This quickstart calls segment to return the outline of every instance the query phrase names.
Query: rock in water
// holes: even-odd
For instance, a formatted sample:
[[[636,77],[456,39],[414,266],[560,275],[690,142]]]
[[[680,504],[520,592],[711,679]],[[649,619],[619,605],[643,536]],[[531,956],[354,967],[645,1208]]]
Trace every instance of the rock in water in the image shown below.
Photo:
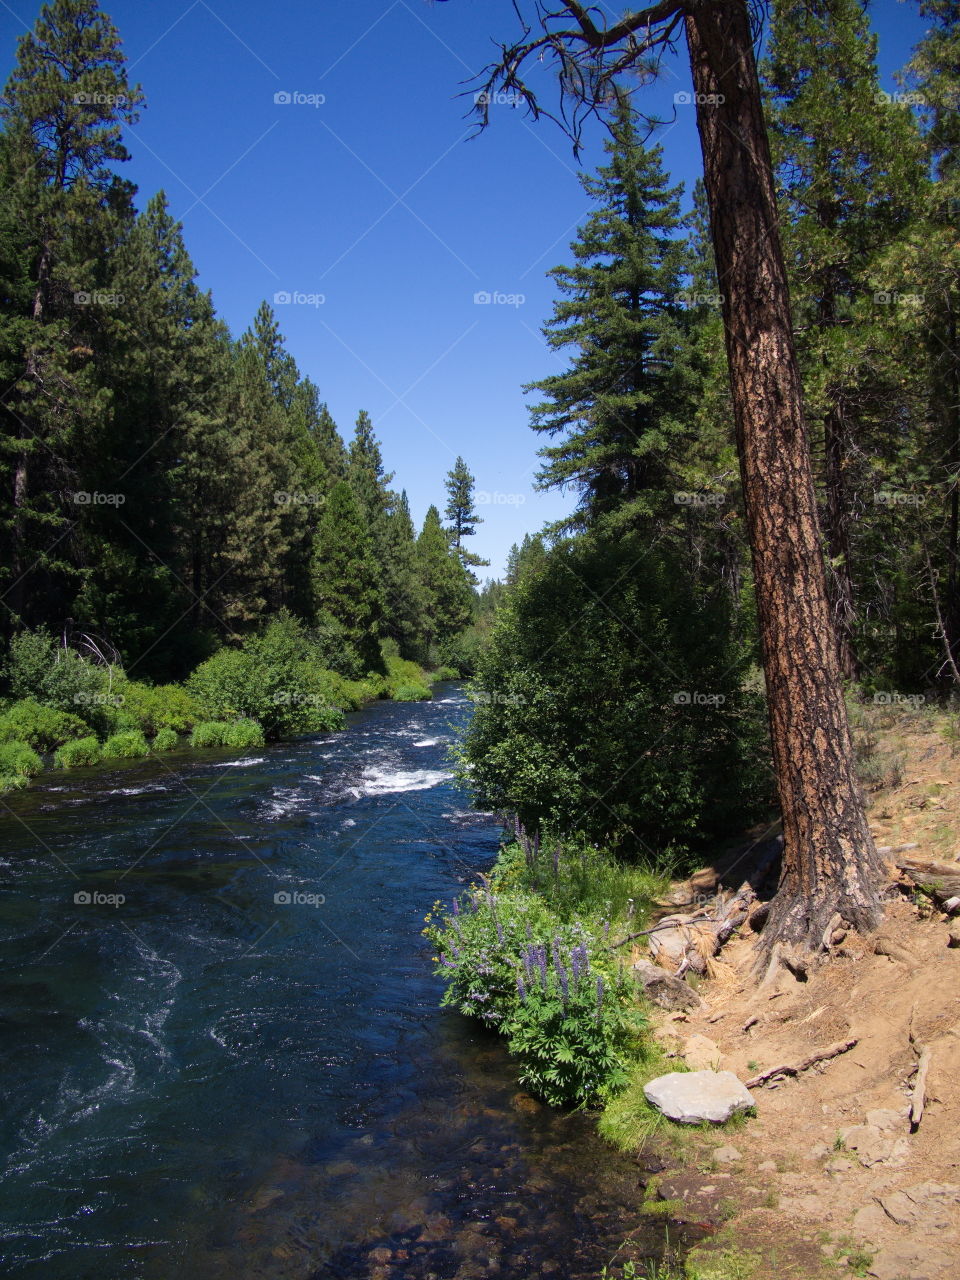
[[[755,1106],[753,1098],[743,1083],[730,1071],[702,1070],[687,1073],[679,1072],[670,1073],[653,1080],[643,1087],[648,1101],[669,1118],[682,1123],[697,1124],[704,1122],[723,1123],[735,1113],[748,1110]]]

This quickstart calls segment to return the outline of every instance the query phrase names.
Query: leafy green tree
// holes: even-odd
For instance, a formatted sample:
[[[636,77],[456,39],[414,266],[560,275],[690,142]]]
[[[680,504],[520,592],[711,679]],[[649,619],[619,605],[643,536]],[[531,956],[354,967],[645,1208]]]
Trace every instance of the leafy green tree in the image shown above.
[[[476,513],[473,497],[475,481],[462,457],[458,456],[455,465],[447,475],[445,482],[448,495],[448,501],[445,513],[449,524],[455,550],[468,572],[474,567],[489,565],[489,561],[483,559],[475,553],[468,551],[463,545],[463,538],[475,535],[477,524],[484,522]],[[472,581],[476,581],[475,576],[471,574]]]
[[[576,528],[602,521],[622,528],[671,506],[679,455],[688,437],[687,423],[696,387],[681,293],[690,270],[689,257],[677,233],[681,225],[678,187],[670,187],[662,167],[662,148],[641,145],[633,112],[625,96],[619,96],[611,124],[611,139],[604,144],[610,160],[595,176],[583,175],[580,182],[596,207],[571,246],[576,264],[550,272],[562,295],[543,334],[552,350],[574,349],[570,368],[529,385],[546,398],[531,410],[533,429],[564,439],[540,450],[545,462],[537,478],[540,488],[574,486],[580,493],[580,508],[567,524]]]
[[[386,552],[384,564],[385,614],[384,633],[395,640],[403,657],[413,659],[427,659],[423,649],[426,602],[425,591],[419,575],[416,535],[405,489],[396,499],[386,516]]]

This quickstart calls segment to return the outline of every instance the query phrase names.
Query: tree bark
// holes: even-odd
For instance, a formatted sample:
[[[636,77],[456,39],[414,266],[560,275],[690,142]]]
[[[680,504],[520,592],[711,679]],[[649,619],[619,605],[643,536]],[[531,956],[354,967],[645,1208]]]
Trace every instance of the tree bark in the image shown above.
[[[853,640],[853,631],[856,615],[854,602],[855,594],[852,571],[849,529],[850,515],[846,479],[846,468],[848,457],[848,429],[838,395],[834,392],[834,400],[824,417],[825,483],[824,521],[827,547],[831,562],[828,580],[839,665],[844,677],[856,681],[859,671]]]
[[[801,385],[793,341],[787,282],[779,234],[772,172],[747,10],[744,0],[703,0],[688,7],[686,26],[722,305],[748,532],[750,538],[775,769],[783,821],[784,850],[780,885],[764,933],[768,946],[777,940],[816,950],[835,912],[859,930],[875,928],[881,916],[878,888],[882,876],[855,772],[823,561]]]

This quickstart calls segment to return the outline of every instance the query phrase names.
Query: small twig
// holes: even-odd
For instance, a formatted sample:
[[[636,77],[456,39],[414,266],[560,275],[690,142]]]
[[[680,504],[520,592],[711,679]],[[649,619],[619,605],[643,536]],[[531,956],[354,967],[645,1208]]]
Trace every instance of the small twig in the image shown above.
[[[818,1063],[827,1061],[848,1051],[858,1044],[858,1038],[851,1038],[836,1043],[823,1050],[814,1053],[795,1064],[783,1064],[758,1074],[745,1082],[747,1088],[759,1087],[775,1077],[783,1075],[796,1076]]]

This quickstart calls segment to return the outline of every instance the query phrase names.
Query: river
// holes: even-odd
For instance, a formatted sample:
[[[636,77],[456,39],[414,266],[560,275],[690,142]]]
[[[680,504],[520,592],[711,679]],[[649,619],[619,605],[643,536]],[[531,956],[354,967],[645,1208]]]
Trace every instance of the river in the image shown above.
[[[247,752],[184,754],[119,770],[47,774],[0,807],[0,1088],[0,1235],[3,1275],[38,1279],[263,1280],[467,1280],[470,1276],[594,1278],[636,1222],[641,1170],[600,1143],[587,1116],[552,1114],[519,1091],[500,1042],[470,1021],[437,1008],[441,991],[421,929],[432,902],[456,896],[495,856],[500,830],[493,816],[475,813],[451,776],[448,751],[470,712],[456,685],[440,685],[429,704],[380,703],[349,716],[344,733]],[[649,1253],[660,1250],[659,1230],[649,1230]]]

